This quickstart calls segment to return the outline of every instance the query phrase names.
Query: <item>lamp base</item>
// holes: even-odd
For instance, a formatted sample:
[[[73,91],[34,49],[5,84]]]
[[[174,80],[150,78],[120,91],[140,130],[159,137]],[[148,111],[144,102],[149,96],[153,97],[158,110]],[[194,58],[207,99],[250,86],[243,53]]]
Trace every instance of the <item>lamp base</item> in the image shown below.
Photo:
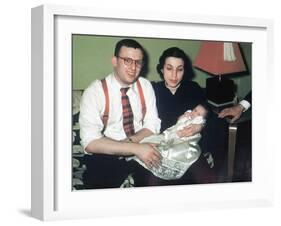
[[[217,77],[209,78],[206,81],[206,96],[208,100],[208,102],[214,105],[215,106],[222,106],[230,104],[232,104],[234,100],[235,95],[234,92],[234,84],[233,80],[228,79],[228,78],[216,76]]]
[[[219,114],[222,110],[226,108],[231,107],[237,104],[238,100],[237,102],[238,99],[236,95],[233,100],[229,102],[221,103],[223,104],[218,104],[209,100],[207,100],[208,103],[210,107],[214,113]]]
[[[222,108],[223,108],[235,105],[237,102],[237,98],[235,97],[232,101],[219,104],[216,103],[210,100],[207,100],[207,102],[211,105],[215,107]]]

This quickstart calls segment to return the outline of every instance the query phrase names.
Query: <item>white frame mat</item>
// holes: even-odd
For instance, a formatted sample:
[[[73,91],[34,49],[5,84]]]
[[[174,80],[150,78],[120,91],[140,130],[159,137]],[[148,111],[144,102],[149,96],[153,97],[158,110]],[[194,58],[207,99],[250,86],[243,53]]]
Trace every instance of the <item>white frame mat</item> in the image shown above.
[[[202,209],[244,207],[271,205],[273,201],[273,177],[269,176],[273,171],[273,150],[268,150],[269,145],[268,128],[266,123],[268,119],[267,113],[263,111],[270,102],[266,101],[273,91],[273,74],[271,70],[273,34],[273,22],[269,20],[249,18],[202,16],[152,12],[126,12],[109,9],[104,10],[100,9],[50,5],[44,5],[32,9],[32,187],[32,216],[44,220],[96,217],[182,211]],[[72,191],[71,180],[71,115],[71,92],[72,88],[71,65],[71,37],[72,33],[79,34],[112,35],[121,36],[189,39],[198,40],[206,39],[213,40],[245,41],[253,43],[252,69],[253,109],[253,129],[252,182],[246,183],[229,183],[201,185],[192,185],[122,189],[109,189]]]

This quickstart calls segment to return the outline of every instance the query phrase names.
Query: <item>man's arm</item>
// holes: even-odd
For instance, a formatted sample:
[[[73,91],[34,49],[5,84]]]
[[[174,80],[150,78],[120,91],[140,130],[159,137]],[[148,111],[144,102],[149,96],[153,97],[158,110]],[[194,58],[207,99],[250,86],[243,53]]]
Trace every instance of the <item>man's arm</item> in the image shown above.
[[[236,105],[232,107],[223,109],[219,114],[218,116],[219,118],[223,118],[228,116],[232,116],[231,123],[235,122],[237,120],[241,117],[242,113],[248,110],[248,109],[251,105],[251,91],[250,91],[245,98]]]
[[[102,137],[102,138],[96,140],[92,140],[87,146],[85,149],[88,153],[99,153],[113,155],[119,155],[124,156],[135,155],[147,165],[147,167],[153,167],[151,166],[157,167],[160,165],[161,159],[162,158],[160,154],[157,150],[155,150],[153,146],[148,144],[142,144],[130,142],[122,141],[117,141],[106,137]]]
[[[252,91],[251,91],[245,96],[244,100],[245,100],[251,104],[252,104]]]
[[[233,118],[231,119],[231,123],[232,123],[239,119],[245,108],[240,104],[238,104],[232,107],[223,109],[219,114],[218,116],[219,118],[223,118],[228,116],[232,116]]]
[[[147,137],[154,134],[153,132],[148,129],[144,128],[138,131],[138,132],[126,139],[126,140],[136,143],[138,143],[146,137]]]
[[[113,155],[122,155],[126,156],[131,155],[135,155],[145,163],[149,167],[150,164],[156,165],[160,163],[161,156],[158,151],[154,149],[151,145],[145,144],[139,144],[137,143],[145,137],[151,135],[153,130],[158,130],[158,123],[154,118],[150,118],[151,122],[145,127],[132,136],[131,139],[134,143],[130,142],[126,142],[126,140],[121,141],[114,139],[109,138],[104,136],[102,132],[103,128],[103,123],[100,117],[100,112],[102,112],[102,108],[104,99],[103,96],[98,96],[104,94],[99,83],[95,83],[93,87],[85,91],[81,101],[80,108],[80,117],[79,121],[80,125],[80,133],[82,140],[82,144],[84,147],[86,152],[91,153],[99,153]],[[149,107],[148,109],[149,113],[147,113],[147,117],[151,115],[151,111]]]

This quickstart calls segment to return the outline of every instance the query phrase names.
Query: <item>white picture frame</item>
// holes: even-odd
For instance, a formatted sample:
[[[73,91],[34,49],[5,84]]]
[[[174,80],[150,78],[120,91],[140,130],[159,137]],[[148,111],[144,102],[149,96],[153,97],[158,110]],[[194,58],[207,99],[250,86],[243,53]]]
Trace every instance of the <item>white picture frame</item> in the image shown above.
[[[174,212],[200,209],[244,207],[271,205],[273,201],[273,178],[268,176],[273,170],[273,150],[265,148],[269,146],[269,139],[264,135],[268,129],[266,122],[267,115],[262,113],[267,99],[272,91],[271,64],[273,45],[273,24],[271,20],[260,19],[173,14],[156,14],[149,12],[124,12],[107,9],[106,11],[98,9],[51,5],[44,5],[32,9],[32,187],[31,215],[39,219],[46,220],[139,214],[166,212]],[[72,192],[71,179],[71,141],[71,111],[71,45],[69,46],[72,33],[81,33],[124,36],[159,37],[240,41],[253,42],[252,70],[253,78],[253,131],[252,182],[246,183],[233,183],[141,188],[127,189],[107,189]],[[263,155],[263,150],[267,150],[267,156]]]

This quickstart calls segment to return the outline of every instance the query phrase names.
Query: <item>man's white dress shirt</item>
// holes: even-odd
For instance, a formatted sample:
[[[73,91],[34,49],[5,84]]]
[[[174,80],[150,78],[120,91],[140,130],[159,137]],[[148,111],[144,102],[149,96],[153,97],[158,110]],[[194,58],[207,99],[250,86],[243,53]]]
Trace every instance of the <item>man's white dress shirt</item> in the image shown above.
[[[108,85],[109,101],[109,116],[107,126],[103,134],[102,131],[104,126],[102,120],[105,108],[105,97],[101,82],[100,80],[93,81],[83,94],[80,105],[80,114],[79,119],[81,143],[84,148],[85,149],[90,142],[105,136],[117,140],[121,140],[126,138],[126,135],[123,129],[123,118],[122,111],[121,94],[120,90],[121,86],[116,79],[113,73],[106,77],[107,87]],[[135,132],[137,132],[143,128],[147,128],[154,133],[159,133],[161,124],[161,121],[158,116],[154,91],[150,82],[140,76],[139,79],[143,92],[146,105],[146,114],[144,119],[142,122],[142,107],[136,82],[129,87],[131,88],[127,91],[134,117],[134,124]]]

